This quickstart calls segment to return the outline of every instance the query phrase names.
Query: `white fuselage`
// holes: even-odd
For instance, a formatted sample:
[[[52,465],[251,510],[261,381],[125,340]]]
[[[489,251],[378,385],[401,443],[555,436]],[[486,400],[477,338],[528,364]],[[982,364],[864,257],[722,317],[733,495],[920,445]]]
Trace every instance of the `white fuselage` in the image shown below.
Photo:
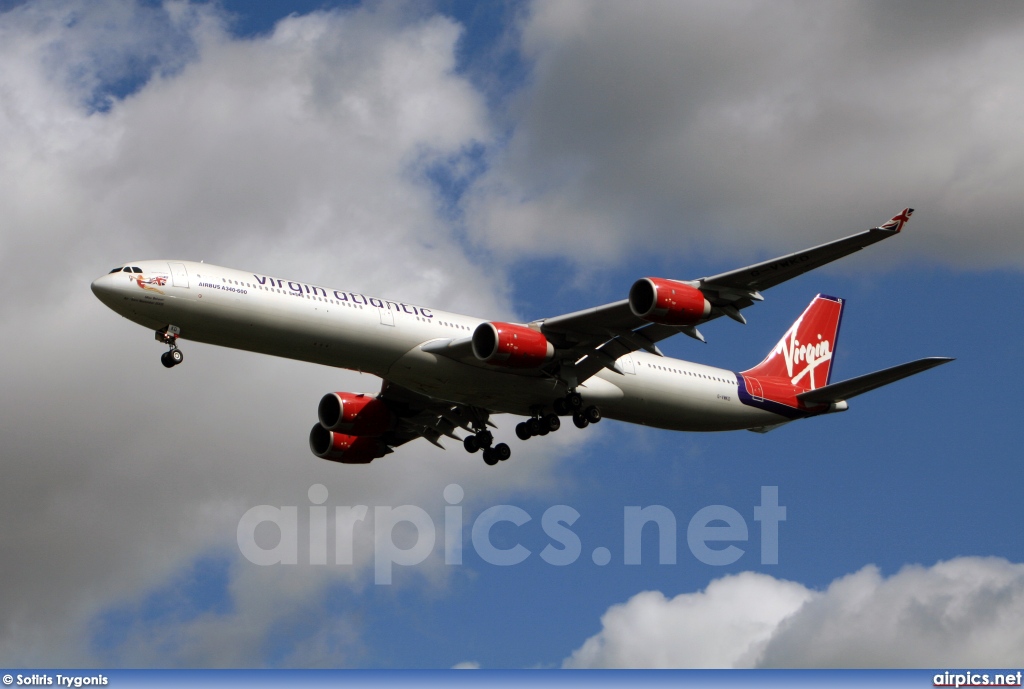
[[[92,290],[110,308],[139,325],[155,330],[175,325],[184,339],[370,373],[430,397],[481,407],[492,411],[524,415],[566,393],[565,385],[545,376],[460,361],[423,351],[420,347],[430,341],[466,338],[486,320],[414,305],[190,261],[143,261],[127,264],[142,269],[141,273],[113,272],[94,281]],[[741,403],[736,372],[636,351],[617,360],[623,375],[606,369],[578,386],[587,403],[598,405],[605,417],[661,428],[688,431],[717,431],[769,426],[787,420],[777,414]]]

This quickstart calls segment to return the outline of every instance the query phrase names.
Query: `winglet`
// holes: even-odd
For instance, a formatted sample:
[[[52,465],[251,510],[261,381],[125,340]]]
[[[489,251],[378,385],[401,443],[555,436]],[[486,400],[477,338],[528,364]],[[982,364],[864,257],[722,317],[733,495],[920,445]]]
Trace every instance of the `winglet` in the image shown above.
[[[877,228],[884,230],[891,231],[895,233],[899,233],[903,227],[909,220],[914,211],[914,208],[905,208],[901,213],[893,217],[888,221]]]

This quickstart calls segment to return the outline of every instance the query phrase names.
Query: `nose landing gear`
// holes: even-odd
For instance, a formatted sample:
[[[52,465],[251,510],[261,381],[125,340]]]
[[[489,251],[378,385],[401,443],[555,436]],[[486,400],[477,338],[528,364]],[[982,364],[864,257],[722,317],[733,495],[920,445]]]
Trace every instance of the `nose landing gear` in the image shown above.
[[[171,325],[163,329],[155,331],[156,340],[165,344],[169,347],[169,351],[165,352],[160,359],[162,364],[167,368],[171,368],[183,362],[184,357],[182,352],[178,347],[176,343],[178,337],[180,333],[180,329],[176,326]]]
[[[183,353],[176,347],[161,355],[160,359],[162,364],[167,368],[171,368],[183,362]]]

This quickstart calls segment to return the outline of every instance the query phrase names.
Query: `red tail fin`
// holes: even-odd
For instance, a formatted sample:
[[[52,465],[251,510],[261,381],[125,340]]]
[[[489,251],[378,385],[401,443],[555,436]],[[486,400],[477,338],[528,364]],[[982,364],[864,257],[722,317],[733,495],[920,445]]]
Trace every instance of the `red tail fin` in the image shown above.
[[[830,378],[832,354],[835,348],[844,303],[843,299],[818,294],[803,313],[793,324],[764,360],[754,368],[744,371],[743,375],[768,380],[785,381],[801,391],[816,389],[828,384]]]

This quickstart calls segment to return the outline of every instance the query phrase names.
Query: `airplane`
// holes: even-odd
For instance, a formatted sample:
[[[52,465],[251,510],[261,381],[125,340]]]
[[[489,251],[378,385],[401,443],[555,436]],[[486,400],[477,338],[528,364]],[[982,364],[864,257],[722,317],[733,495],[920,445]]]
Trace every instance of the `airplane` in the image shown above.
[[[818,294],[761,363],[739,373],[665,356],[656,343],[680,333],[704,342],[698,327],[722,315],[746,324],[742,310],[763,299],[764,290],[899,233],[914,211],[909,207],[878,227],[737,270],[691,280],[646,277],[635,281],[624,300],[523,324],[491,321],[404,302],[181,259],[132,261],[94,280],[91,289],[104,304],[127,319],[155,331],[156,339],[169,348],[160,359],[168,369],[181,364],[184,357],[178,343],[183,339],[369,373],[383,379],[380,394],[330,392],[319,401],[318,418],[309,435],[310,450],[319,458],[345,464],[365,464],[391,453],[394,448],[421,437],[438,446],[442,437],[453,438],[492,466],[512,455],[508,443],[494,443],[490,415],[504,413],[526,417],[514,430],[522,441],[558,430],[565,416],[581,429],[606,417],[636,424],[681,431],[772,430],[793,420],[847,410],[850,398],[953,360],[947,357],[924,358],[833,384],[832,365],[845,299]]]

